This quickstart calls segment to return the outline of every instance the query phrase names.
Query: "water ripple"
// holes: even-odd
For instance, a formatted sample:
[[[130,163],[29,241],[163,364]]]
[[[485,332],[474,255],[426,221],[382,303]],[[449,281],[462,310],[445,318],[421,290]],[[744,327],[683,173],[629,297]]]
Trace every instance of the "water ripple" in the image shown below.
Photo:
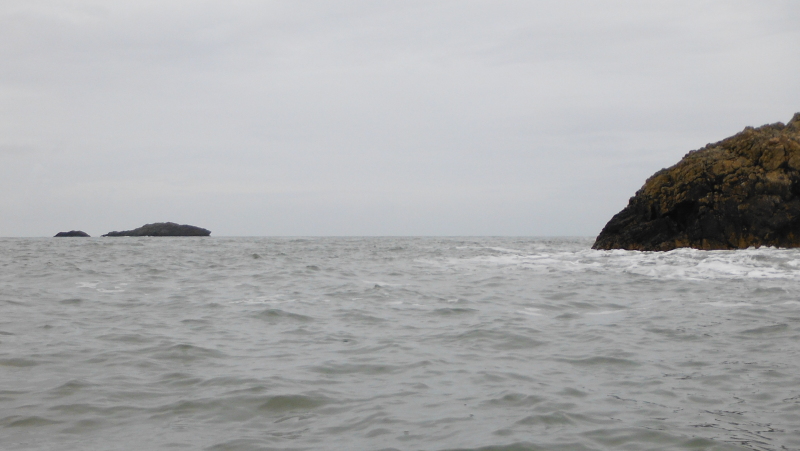
[[[800,286],[800,250],[760,248],[737,251],[677,250],[665,253],[590,250],[590,239],[474,238],[219,238],[197,240],[132,238],[92,240],[0,239],[0,425],[3,450],[78,449],[334,450],[351,449],[388,450],[776,450],[800,449]]]

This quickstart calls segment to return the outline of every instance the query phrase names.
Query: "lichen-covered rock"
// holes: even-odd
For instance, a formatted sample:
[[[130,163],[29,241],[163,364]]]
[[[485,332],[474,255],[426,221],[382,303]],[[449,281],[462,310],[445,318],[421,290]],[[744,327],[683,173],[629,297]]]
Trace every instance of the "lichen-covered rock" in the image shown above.
[[[133,230],[117,232],[117,231],[110,232],[101,236],[105,237],[136,236],[174,237],[179,236],[209,236],[211,232],[206,229],[189,225],[181,225],[170,222],[164,223],[156,223],[148,224]]]
[[[593,249],[617,249],[663,251],[684,247],[710,250],[745,248],[752,246],[800,247],[800,112],[787,124],[777,123],[756,128],[748,127],[739,134],[689,153],[676,165],[659,171],[649,178],[624,209],[613,217],[602,230],[593,245]]]
[[[65,232],[61,232],[57,233],[54,237],[90,237],[90,235],[82,231],[71,230],[73,231]]]

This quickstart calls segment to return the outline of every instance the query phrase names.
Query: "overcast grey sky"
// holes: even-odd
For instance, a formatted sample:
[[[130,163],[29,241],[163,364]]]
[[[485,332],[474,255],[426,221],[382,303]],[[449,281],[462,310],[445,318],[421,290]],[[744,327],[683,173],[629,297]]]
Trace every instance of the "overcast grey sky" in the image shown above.
[[[0,236],[46,236],[76,228],[95,235],[162,220],[209,227],[215,235],[595,235],[654,171],[676,163],[688,151],[731,135],[748,126],[789,120],[800,108],[800,4],[797,0],[499,1],[212,1],[3,0],[0,11]]]

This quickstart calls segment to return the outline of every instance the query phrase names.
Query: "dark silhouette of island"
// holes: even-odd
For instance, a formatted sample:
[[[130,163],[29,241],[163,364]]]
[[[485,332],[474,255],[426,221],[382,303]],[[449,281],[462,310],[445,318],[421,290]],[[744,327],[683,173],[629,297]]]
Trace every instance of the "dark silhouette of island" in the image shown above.
[[[73,231],[65,232],[61,232],[57,233],[54,237],[90,237],[90,235],[82,231],[71,230]]]
[[[157,223],[147,224],[136,229],[121,232],[115,231],[102,235],[104,237],[113,237],[128,236],[139,237],[143,236],[162,237],[175,237],[198,236],[208,236],[212,233],[206,229],[190,225],[180,225],[169,221],[164,223]]]
[[[628,205],[607,223],[593,245],[593,249],[621,249],[651,251],[665,251],[682,247],[710,250],[747,248],[753,246],[800,247],[800,112],[788,124],[776,123],[756,128],[748,127],[736,135],[687,154],[675,166],[657,171],[629,201]]]

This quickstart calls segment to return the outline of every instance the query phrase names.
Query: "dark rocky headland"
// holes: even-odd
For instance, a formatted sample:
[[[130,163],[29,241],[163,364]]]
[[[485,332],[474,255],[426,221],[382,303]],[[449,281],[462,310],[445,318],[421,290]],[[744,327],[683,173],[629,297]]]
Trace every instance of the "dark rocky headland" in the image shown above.
[[[113,231],[101,236],[106,237],[135,236],[171,237],[202,236],[208,236],[212,233],[206,229],[190,225],[180,225],[169,221],[164,223],[157,223],[147,224],[136,229],[121,232]]]
[[[800,112],[787,124],[777,123],[756,128],[749,127],[734,136],[689,153],[676,165],[656,172],[629,201],[628,205],[607,223],[593,245],[593,249],[621,249],[651,251],[665,251],[682,247],[689,247],[706,250],[747,248],[753,246],[800,247]]]
[[[61,232],[57,233],[54,237],[90,237],[90,235],[82,231],[71,230],[73,231],[65,232]]]

